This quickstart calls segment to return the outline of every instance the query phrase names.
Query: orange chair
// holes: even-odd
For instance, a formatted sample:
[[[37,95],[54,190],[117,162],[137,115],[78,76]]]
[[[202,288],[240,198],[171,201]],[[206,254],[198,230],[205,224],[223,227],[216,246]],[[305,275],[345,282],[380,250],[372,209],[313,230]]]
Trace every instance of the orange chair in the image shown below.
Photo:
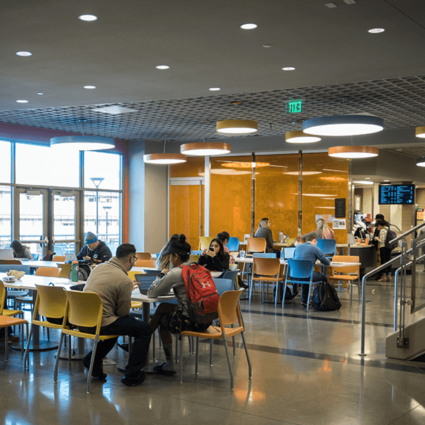
[[[35,273],[36,276],[53,277],[59,277],[60,273],[60,269],[59,268],[51,267],[38,267]]]
[[[140,267],[155,268],[156,266],[156,261],[154,260],[140,260],[140,259],[136,261],[135,266],[136,267]]]
[[[0,264],[5,265],[22,265],[22,262],[19,260],[6,260],[2,259],[1,261],[0,259]]]
[[[137,256],[139,260],[152,260],[152,257],[150,253],[148,252],[136,252],[136,256]]]
[[[252,379],[252,370],[244,335],[244,329],[239,306],[239,300],[243,290],[224,292],[220,298],[218,306],[219,327],[211,326],[204,332],[197,332],[185,331],[181,332],[181,336],[196,337],[196,351],[195,374],[198,375],[198,364],[199,338],[205,339],[216,340],[222,339],[226,354],[230,376],[230,389],[233,390],[233,376],[228,352],[227,339],[233,337],[238,334],[241,334],[242,339],[247,359],[249,370],[249,379]],[[180,345],[180,373],[181,383],[183,383],[183,339]],[[224,327],[234,324],[238,322],[238,327]]]
[[[7,316],[1,315],[0,316],[0,328],[7,328],[13,326],[26,325],[26,329],[27,337],[28,339],[28,323],[26,320]],[[6,363],[8,360],[8,345],[7,339],[5,343],[5,347]],[[21,338],[22,344],[21,352],[23,355],[24,351],[24,336],[22,332]],[[5,335],[7,335],[7,331],[5,329]]]
[[[209,237],[204,236],[203,237],[199,237],[199,241],[198,250],[202,250],[207,249],[209,248],[211,241],[216,237],[207,236]]]
[[[247,238],[247,252],[258,253],[265,253],[266,249],[267,243],[265,238]]]
[[[267,299],[268,297],[268,292],[269,284],[276,284],[275,307],[277,303],[277,285],[281,279],[280,278],[281,267],[280,260],[276,258],[271,258],[253,257],[253,276],[251,280],[253,286],[254,282],[260,282],[260,287],[262,300],[264,303],[264,292],[263,283],[267,284]],[[251,287],[250,294],[250,300],[251,302],[252,289]]]
[[[333,268],[333,275],[327,278],[330,282],[335,281],[340,281],[351,282],[351,290],[350,303],[352,304],[353,283],[357,280],[358,285],[358,289],[359,303],[360,301],[360,265],[355,265],[353,266],[337,267]],[[335,256],[332,258],[332,262],[360,263],[359,256]]]
[[[65,262],[66,258],[65,256],[57,255],[58,256],[54,256],[52,259],[53,262]]]

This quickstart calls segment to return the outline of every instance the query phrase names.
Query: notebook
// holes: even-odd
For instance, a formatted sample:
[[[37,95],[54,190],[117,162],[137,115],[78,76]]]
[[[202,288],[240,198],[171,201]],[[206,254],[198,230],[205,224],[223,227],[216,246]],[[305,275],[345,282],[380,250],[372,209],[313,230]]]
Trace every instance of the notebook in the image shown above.
[[[13,251],[14,250],[10,248],[0,249],[0,259],[5,260],[13,260],[14,258]]]

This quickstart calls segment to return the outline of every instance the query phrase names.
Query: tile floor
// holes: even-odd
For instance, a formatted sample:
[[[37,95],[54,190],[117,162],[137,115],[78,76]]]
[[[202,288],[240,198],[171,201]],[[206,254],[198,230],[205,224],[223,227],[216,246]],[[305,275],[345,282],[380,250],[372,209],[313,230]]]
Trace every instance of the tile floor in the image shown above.
[[[425,424],[425,363],[385,359],[385,336],[392,332],[393,312],[393,282],[381,284],[371,280],[367,290],[367,356],[364,360],[358,356],[360,344],[360,306],[355,300],[351,307],[348,292],[341,294],[343,308],[337,312],[307,312],[299,306],[300,299],[282,309],[271,304],[260,304],[258,295],[250,306],[247,301],[242,301],[242,306],[253,371],[253,379],[249,382],[246,358],[240,344],[232,361],[235,378],[235,390],[230,392],[227,365],[222,344],[214,344],[214,366],[209,366],[209,344],[200,342],[200,365],[198,377],[194,375],[194,356],[189,354],[185,340],[184,383],[180,384],[179,376],[170,378],[149,373],[144,384],[136,388],[127,388],[120,383],[122,375],[115,366],[105,366],[104,370],[108,375],[107,382],[93,381],[91,394],[86,394],[86,374],[81,362],[60,361],[59,384],[53,384],[54,351],[32,354],[30,371],[23,372],[21,353],[13,350],[8,363],[4,362],[4,344],[0,344],[0,424],[13,425],[42,424],[176,424],[250,424],[397,425]],[[115,348],[109,356],[113,361],[124,361],[126,355],[121,349]],[[425,315],[423,309],[408,320],[414,320]],[[53,331],[51,339],[56,341],[59,335]],[[156,346],[161,361],[164,353]],[[421,273],[421,283],[425,283],[425,273]]]

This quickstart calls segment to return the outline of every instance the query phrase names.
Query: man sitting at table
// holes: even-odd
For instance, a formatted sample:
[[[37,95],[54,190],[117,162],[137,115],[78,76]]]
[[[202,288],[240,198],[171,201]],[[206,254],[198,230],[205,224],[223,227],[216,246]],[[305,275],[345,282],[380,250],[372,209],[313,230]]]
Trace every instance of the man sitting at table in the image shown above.
[[[77,260],[91,260],[95,263],[100,263],[109,261],[112,257],[112,254],[108,246],[103,242],[99,240],[95,234],[91,232],[87,232],[85,239],[85,243],[86,243],[77,255]]]
[[[297,246],[294,252],[293,259],[306,260],[312,261],[314,264],[318,259],[322,264],[329,265],[331,261],[325,255],[317,246],[317,239],[315,235],[311,235],[307,237],[306,243],[300,244]],[[309,285],[302,285],[301,304],[302,306],[306,307],[308,298]],[[323,282],[327,282],[326,277],[321,273],[314,271],[313,274],[313,282],[321,281]],[[297,289],[297,285],[294,285],[294,293],[293,297],[295,297],[298,292]]]
[[[130,316],[132,290],[138,286],[137,282],[131,280],[127,273],[131,270],[137,259],[135,246],[131,244],[122,244],[117,248],[116,255],[108,262],[100,265],[92,271],[83,292],[94,292],[99,295],[103,303],[103,314],[100,335],[128,335],[135,338],[125,373],[121,382],[128,386],[135,386],[141,384],[145,378],[145,372],[141,370],[145,365],[152,331],[150,326]],[[92,376],[101,379],[105,379],[107,375],[103,373],[102,360],[112,350],[118,338],[99,341],[96,352]],[[92,351],[83,358],[83,365],[89,370]],[[95,328],[79,329],[84,332],[95,333]]]

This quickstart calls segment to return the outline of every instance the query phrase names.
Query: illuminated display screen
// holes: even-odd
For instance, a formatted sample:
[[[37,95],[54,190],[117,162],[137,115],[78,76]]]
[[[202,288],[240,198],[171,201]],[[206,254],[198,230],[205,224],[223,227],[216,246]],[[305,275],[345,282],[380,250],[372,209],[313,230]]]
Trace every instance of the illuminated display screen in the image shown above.
[[[388,204],[414,204],[415,198],[415,185],[406,184],[406,185],[401,184],[399,185],[379,185],[379,204],[383,205]]]

